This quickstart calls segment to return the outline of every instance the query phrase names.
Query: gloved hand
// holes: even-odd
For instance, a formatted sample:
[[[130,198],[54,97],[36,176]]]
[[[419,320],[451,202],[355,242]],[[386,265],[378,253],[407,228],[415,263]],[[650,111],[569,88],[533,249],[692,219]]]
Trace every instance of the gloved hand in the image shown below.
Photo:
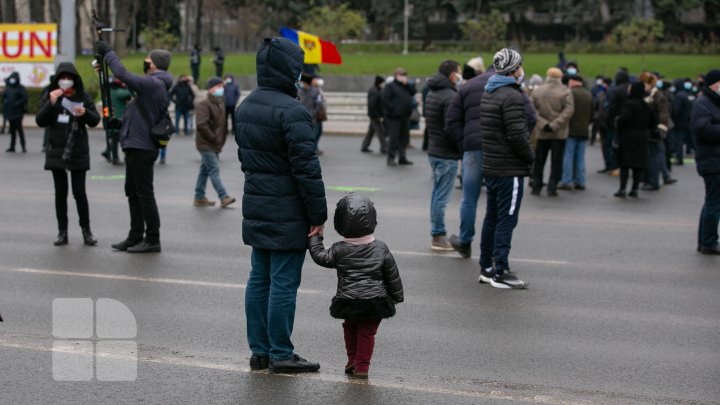
[[[545,125],[542,130],[545,132],[551,132],[553,131],[549,124],[545,124]]]
[[[112,49],[111,45],[107,42],[103,40],[97,40],[95,44],[95,50],[97,54],[104,55],[110,51],[112,50]]]

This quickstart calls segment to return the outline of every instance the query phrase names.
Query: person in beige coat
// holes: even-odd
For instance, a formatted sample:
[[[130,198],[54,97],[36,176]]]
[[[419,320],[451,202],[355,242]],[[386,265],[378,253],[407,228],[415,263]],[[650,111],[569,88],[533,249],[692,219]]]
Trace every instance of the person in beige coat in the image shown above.
[[[196,137],[196,147],[201,156],[201,164],[196,184],[194,206],[202,207],[215,205],[215,201],[210,201],[205,195],[205,188],[209,177],[220,199],[222,209],[233,203],[237,200],[228,195],[220,178],[219,155],[225,143],[227,134],[224,98],[224,82],[218,77],[212,77],[207,81],[208,96],[195,106],[197,126]]]
[[[548,183],[548,196],[557,196],[557,186],[561,178],[565,144],[569,130],[569,123],[574,111],[574,102],[571,92],[561,81],[563,74],[561,70],[555,67],[548,69],[546,82],[533,91],[531,99],[538,113],[535,136],[537,140],[536,157],[533,167],[531,195],[539,195],[543,185],[544,167],[549,152],[551,152],[551,171]]]

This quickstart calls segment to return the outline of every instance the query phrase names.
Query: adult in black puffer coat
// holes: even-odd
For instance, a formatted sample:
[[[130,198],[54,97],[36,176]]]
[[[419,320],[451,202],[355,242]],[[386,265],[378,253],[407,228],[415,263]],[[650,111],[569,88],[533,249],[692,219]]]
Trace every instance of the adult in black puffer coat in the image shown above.
[[[10,125],[9,130],[11,137],[11,145],[5,152],[15,152],[15,148],[17,136],[19,136],[23,153],[27,152],[24,133],[22,126],[23,117],[26,111],[28,100],[28,96],[26,88],[20,84],[20,77],[18,72],[13,72],[6,80],[6,88],[3,97],[3,113]]]
[[[68,244],[67,232],[68,224],[67,210],[68,184],[67,171],[70,172],[73,195],[76,202],[85,245],[94,245],[98,242],[91,234],[88,202],[85,189],[86,173],[90,168],[88,136],[86,126],[95,127],[101,120],[90,95],[85,92],[82,80],[73,64],[65,62],[59,65],[46,94],[40,104],[41,106],[36,116],[38,126],[48,128],[48,144],[44,169],[52,171],[55,189],[55,205],[59,234],[54,244],[58,246]],[[62,104],[67,101],[67,105]]]
[[[310,253],[314,261],[320,266],[337,269],[338,282],[336,295],[332,300],[330,311],[331,316],[338,319],[344,319],[343,326],[348,362],[345,368],[346,372],[354,372],[356,376],[366,378],[374,345],[374,336],[382,319],[395,315],[395,304],[404,301],[402,282],[394,258],[385,243],[375,239],[373,233],[377,224],[376,211],[372,202],[365,196],[350,194],[339,201],[335,210],[334,223],[336,231],[346,239],[325,250],[320,234],[310,238]]]
[[[296,294],[300,284],[302,269],[309,235],[322,234],[323,225],[327,218],[327,209],[324,188],[310,114],[297,98],[297,82],[303,67],[304,53],[297,45],[285,38],[266,38],[257,55],[257,88],[240,104],[235,113],[238,155],[245,177],[243,201],[243,242],[252,247],[252,267],[246,288],[245,301],[248,340],[252,354],[250,368],[261,369],[269,366],[272,372],[313,372],[319,369],[319,364],[306,361],[295,354],[290,338],[294,321]]]

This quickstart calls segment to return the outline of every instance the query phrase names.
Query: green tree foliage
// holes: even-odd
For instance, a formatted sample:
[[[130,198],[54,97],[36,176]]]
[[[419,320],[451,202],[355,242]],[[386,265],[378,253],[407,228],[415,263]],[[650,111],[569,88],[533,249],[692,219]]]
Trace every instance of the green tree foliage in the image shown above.
[[[308,17],[300,25],[302,30],[312,34],[317,35],[325,39],[337,42],[343,39],[358,39],[362,38],[367,27],[367,22],[364,16],[360,12],[350,9],[347,4],[343,4],[333,9],[327,6],[314,8],[308,13]]]
[[[161,22],[157,28],[145,28],[140,32],[140,36],[144,43],[146,49],[149,50],[160,48],[170,50],[174,49],[179,43],[179,37],[173,33],[170,32],[171,28],[170,24],[167,22]]]
[[[466,21],[462,24],[461,29],[463,33],[463,38],[481,47],[495,44],[496,42],[504,40],[507,32],[507,25],[504,18],[499,10],[493,9],[489,14],[481,15],[476,19]]]
[[[611,35],[608,39],[609,43],[615,45],[619,46],[621,50],[629,52],[642,52],[652,47],[664,37],[664,26],[663,22],[655,19],[645,19],[635,18],[630,21],[619,25],[614,28]]]

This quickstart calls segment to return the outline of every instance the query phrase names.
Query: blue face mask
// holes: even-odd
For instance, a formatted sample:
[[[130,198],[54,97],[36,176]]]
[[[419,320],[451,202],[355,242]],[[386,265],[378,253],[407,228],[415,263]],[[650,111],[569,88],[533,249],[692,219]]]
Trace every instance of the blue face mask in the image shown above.
[[[656,84],[656,88],[661,89],[663,88],[663,82],[659,81]]]
[[[217,97],[223,97],[224,95],[224,88],[222,87],[219,88],[212,92],[212,94]]]
[[[675,93],[676,91],[677,90],[675,86],[671,86],[669,90],[671,93]]]
[[[683,85],[686,90],[691,90],[692,88],[692,83],[690,82],[685,82],[684,85]]]
[[[576,75],[577,73],[577,69],[572,67],[568,68],[567,67],[566,71],[568,75]]]

